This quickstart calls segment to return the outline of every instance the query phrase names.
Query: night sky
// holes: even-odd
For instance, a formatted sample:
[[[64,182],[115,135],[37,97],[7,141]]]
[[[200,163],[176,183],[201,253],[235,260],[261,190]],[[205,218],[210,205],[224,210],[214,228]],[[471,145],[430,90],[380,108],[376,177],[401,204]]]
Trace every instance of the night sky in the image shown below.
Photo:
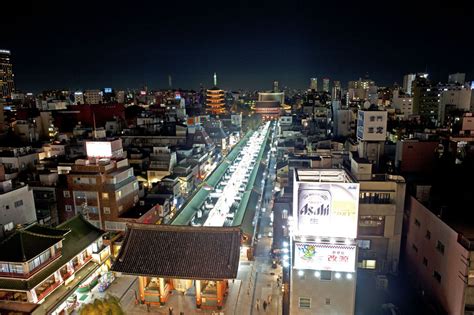
[[[445,81],[449,72],[467,72],[467,79],[474,79],[473,36],[473,7],[469,0],[445,1],[316,1],[191,1],[131,1],[124,3],[97,0],[93,1],[7,1],[15,4],[2,5],[0,21],[0,49],[12,50],[17,89],[25,91],[36,91],[55,88],[137,88],[145,84],[150,88],[165,88],[168,84],[168,73],[173,76],[173,87],[198,89],[200,84],[211,86],[213,71],[218,72],[219,86],[228,89],[270,89],[274,79],[280,81],[280,85],[295,88],[307,88],[310,77],[327,77],[345,82],[363,77],[366,73],[380,85],[401,83],[403,74],[428,70],[432,78]]]

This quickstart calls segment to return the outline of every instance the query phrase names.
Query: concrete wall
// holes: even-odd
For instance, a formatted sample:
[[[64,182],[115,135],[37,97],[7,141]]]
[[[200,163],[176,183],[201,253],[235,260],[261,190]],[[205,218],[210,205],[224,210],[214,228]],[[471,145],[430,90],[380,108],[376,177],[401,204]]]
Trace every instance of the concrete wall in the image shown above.
[[[466,285],[461,275],[467,275],[467,259],[470,253],[462,245],[458,243],[458,233],[452,228],[413,197],[410,196],[408,202],[408,209],[410,214],[407,232],[407,242],[405,250],[407,258],[407,269],[413,277],[420,289],[424,290],[426,296],[433,296],[444,308],[450,315],[464,314],[464,295]],[[444,246],[444,253],[441,253],[436,247],[439,240]],[[434,276],[436,270],[441,276],[441,282],[437,281]],[[427,231],[430,231],[430,238],[427,237]],[[427,265],[423,263],[425,257],[427,261]]]
[[[8,192],[0,194],[0,224],[3,225],[13,222],[14,225],[31,223],[36,221],[36,212],[33,195],[33,192],[27,185]]]
[[[304,276],[299,276],[296,270],[293,270],[291,278],[290,303],[290,314],[300,315],[309,314],[322,314],[329,315],[354,314],[356,282],[356,274],[352,272],[353,278],[349,280],[346,277],[346,273],[341,273],[341,278],[336,280],[334,271],[332,274],[332,280],[328,281],[321,280],[314,276],[314,270],[305,270]],[[311,298],[311,308],[307,309],[299,308],[299,297]],[[330,304],[326,304],[328,298]]]

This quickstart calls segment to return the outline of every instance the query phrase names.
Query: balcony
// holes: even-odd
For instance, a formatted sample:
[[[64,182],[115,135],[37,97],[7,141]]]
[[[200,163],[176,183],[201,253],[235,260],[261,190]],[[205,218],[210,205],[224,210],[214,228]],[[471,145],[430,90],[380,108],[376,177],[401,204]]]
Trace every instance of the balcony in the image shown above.
[[[59,282],[53,282],[36,297],[38,297],[38,301],[40,301],[42,300],[59,286],[63,282]],[[47,281],[49,281],[48,279]]]

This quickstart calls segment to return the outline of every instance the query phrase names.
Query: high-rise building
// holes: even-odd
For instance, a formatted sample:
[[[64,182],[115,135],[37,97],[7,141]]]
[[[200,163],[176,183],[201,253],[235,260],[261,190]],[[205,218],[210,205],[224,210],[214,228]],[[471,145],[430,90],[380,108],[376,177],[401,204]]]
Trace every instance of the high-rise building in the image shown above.
[[[103,99],[103,92],[99,90],[86,90],[83,95],[84,95],[84,102],[87,104],[92,104],[90,105],[98,104],[102,103]]]
[[[403,91],[407,94],[411,95],[412,93],[412,84],[415,79],[416,75],[417,74],[408,74],[404,76],[403,83]]]
[[[317,91],[317,78],[311,78],[310,81],[310,89],[316,91]]]
[[[367,100],[369,95],[369,89],[370,87],[375,85],[375,82],[371,80],[366,78],[366,79],[359,78],[359,80],[355,81],[349,81],[348,86],[348,90],[349,98],[352,100]]]
[[[341,100],[342,95],[341,94],[341,86],[340,81],[333,81],[332,96],[331,94],[332,100]]]
[[[330,83],[330,79],[328,78],[323,78],[323,85],[322,87],[324,92],[329,93]]]
[[[78,91],[74,92],[74,105],[84,104],[85,103],[84,100],[84,95],[82,91]]]
[[[15,91],[14,80],[14,76],[12,68],[11,57],[11,51],[7,50],[0,49],[0,98],[7,98],[11,97],[11,93]]]
[[[422,73],[417,75],[412,85],[413,103],[413,114],[421,116],[425,121],[429,121],[435,123],[439,118],[438,116],[440,96],[441,96],[441,90],[436,86],[432,86],[428,78],[428,74]]]
[[[455,74],[450,74],[448,78],[448,83],[458,84],[462,84],[461,85],[465,83],[465,73],[453,73]]]
[[[348,173],[342,169],[294,169],[293,199],[293,218],[289,248],[291,260],[291,265],[286,265],[290,273],[290,314],[354,314],[355,308],[357,247],[356,242],[358,223],[359,183]]]

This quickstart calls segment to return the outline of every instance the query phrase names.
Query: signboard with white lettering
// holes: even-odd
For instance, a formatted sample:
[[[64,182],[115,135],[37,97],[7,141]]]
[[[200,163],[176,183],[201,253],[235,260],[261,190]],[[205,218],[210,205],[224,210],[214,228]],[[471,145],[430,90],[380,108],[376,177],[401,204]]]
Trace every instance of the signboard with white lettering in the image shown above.
[[[356,250],[356,245],[323,244],[311,242],[295,242],[294,268],[299,269],[325,270],[343,272],[355,272]]]

